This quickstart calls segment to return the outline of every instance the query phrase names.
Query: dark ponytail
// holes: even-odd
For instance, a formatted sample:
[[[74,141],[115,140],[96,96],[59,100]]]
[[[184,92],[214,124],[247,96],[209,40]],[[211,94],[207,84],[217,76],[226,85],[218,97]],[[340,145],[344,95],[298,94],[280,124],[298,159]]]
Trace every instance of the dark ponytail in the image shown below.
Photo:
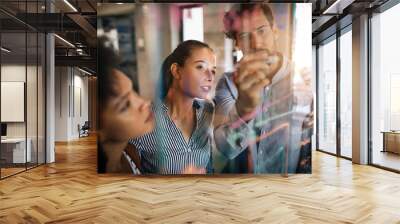
[[[170,69],[172,64],[176,63],[180,66],[184,66],[185,61],[190,57],[193,50],[195,49],[206,48],[213,51],[207,44],[196,40],[186,40],[178,45],[176,49],[169,55],[166,58],[162,64],[161,69],[161,82],[160,93],[159,95],[162,100],[166,97],[169,90],[172,85],[173,81],[173,76]]]
[[[165,98],[167,94],[169,89],[172,85],[173,77],[170,69],[172,64],[175,63],[180,63],[178,62],[172,62],[174,58],[173,52],[165,58],[164,62],[162,64],[161,71],[160,73],[161,79],[160,98],[163,99]]]

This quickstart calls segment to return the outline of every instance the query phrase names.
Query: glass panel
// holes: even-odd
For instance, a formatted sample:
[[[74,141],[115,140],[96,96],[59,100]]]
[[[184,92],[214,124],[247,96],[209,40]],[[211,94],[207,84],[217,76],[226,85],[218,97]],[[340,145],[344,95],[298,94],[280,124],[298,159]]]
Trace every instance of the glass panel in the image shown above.
[[[323,45],[318,48],[318,55],[319,69],[318,73],[319,77],[318,90],[318,120],[319,124],[318,131],[319,136],[318,137],[319,149],[332,153],[336,153],[336,37],[335,39]]]
[[[45,42],[45,35],[39,33],[30,26],[20,21],[27,21],[34,26],[39,21],[31,21],[39,18],[33,14],[45,12],[45,1],[5,0],[0,2],[0,7],[10,13],[0,12],[1,47],[5,47],[1,50],[2,57],[0,61],[1,67],[2,97],[2,105],[1,109],[2,115],[5,114],[1,119],[3,121],[2,130],[3,137],[0,152],[0,156],[1,178],[37,165],[44,162],[44,137],[45,113],[44,102],[45,96],[44,73],[43,66],[45,63],[45,54],[44,50]]]
[[[28,48],[27,79],[27,93],[26,97],[27,105],[27,141],[29,145],[31,153],[30,152],[30,157],[28,160],[28,168],[37,165],[37,134],[38,130],[37,121],[37,102],[37,79],[38,69],[37,65],[38,61],[37,53],[37,44],[38,38],[36,32],[27,33],[28,42]]]
[[[352,158],[352,34],[351,30],[347,32],[340,37],[340,66],[341,70],[340,75],[340,109],[341,131],[341,145],[340,149],[341,151],[341,155],[347,157]]]
[[[45,87],[46,89],[45,82],[45,62],[46,58],[45,45],[46,41],[44,33],[38,33],[37,48],[37,56],[38,58],[37,65],[37,122],[37,163],[41,164],[45,163]],[[46,13],[46,0],[42,0],[37,2],[37,13]]]
[[[29,30],[28,28],[27,33],[27,88],[27,93],[26,97],[27,107],[27,143],[29,144],[28,149],[30,148],[31,153],[27,165],[28,169],[32,167],[37,166],[38,154],[38,143],[37,139],[38,125],[38,85],[38,33],[34,30]],[[39,6],[37,2],[28,2],[27,9],[27,13],[33,14],[37,14],[39,10]],[[27,19],[34,24],[38,23],[38,16],[34,16]]]
[[[1,54],[1,118],[3,129],[1,144],[1,154],[2,178],[24,170],[26,165],[26,160],[30,161],[31,150],[26,151],[27,146],[26,137],[25,103],[26,79],[26,32],[8,32],[2,29],[1,40],[2,49]]]
[[[314,117],[313,126],[312,145],[312,150],[316,150],[316,128],[317,120],[316,122],[317,116],[315,116],[316,110],[316,102],[317,84],[316,82],[317,78],[317,52],[316,48],[317,49],[315,45],[312,45],[312,81],[313,95],[314,101],[313,105]]]
[[[45,34],[39,34],[38,57],[39,61],[38,66],[38,122],[38,164],[42,164],[45,163],[45,62],[46,58],[45,45]]]
[[[399,109],[400,81],[400,65],[398,59],[398,54],[400,51],[400,46],[398,42],[400,34],[397,29],[392,28],[397,27],[400,20],[400,4],[399,4],[380,14],[375,15],[372,19],[372,70],[372,78],[371,82],[372,92],[371,113],[372,127],[372,163],[400,171],[400,113]]]

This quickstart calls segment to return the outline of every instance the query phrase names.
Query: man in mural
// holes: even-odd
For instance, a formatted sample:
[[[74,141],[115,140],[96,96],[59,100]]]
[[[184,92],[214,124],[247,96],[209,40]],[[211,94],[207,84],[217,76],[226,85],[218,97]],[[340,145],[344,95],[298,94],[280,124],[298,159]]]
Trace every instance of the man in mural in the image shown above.
[[[243,52],[243,58],[236,64],[235,72],[224,74],[217,85],[215,98],[216,110],[216,115],[214,135],[218,152],[226,158],[227,162],[220,172],[231,173],[311,173],[311,146],[310,141],[312,129],[312,95],[309,72],[304,72],[300,77],[301,81],[296,84],[291,62],[288,56],[284,55],[282,49],[277,48],[277,41],[280,37],[271,7],[263,2],[258,4],[241,4],[235,5],[225,15],[223,20],[227,37],[233,39],[235,46]]]

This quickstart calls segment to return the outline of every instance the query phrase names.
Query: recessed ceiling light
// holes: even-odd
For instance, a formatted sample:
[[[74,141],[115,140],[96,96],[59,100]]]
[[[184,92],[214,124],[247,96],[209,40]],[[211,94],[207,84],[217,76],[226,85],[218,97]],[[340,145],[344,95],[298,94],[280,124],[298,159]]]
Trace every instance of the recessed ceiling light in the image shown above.
[[[85,70],[78,67],[78,71],[79,70],[84,73],[90,76],[92,75],[92,74]]]
[[[56,34],[53,35],[62,41],[66,44],[73,48],[75,48],[75,45],[74,45],[65,39],[60,36]]]
[[[67,4],[74,12],[78,12],[78,10],[67,0],[63,0],[65,4]]]
[[[1,47],[1,49],[0,47],[1,51],[3,51],[7,53],[10,53],[12,51],[4,47]]]
[[[343,9],[350,5],[350,4],[354,2],[354,0],[337,0],[333,2],[328,8],[324,10],[322,14],[341,14],[343,13]]]

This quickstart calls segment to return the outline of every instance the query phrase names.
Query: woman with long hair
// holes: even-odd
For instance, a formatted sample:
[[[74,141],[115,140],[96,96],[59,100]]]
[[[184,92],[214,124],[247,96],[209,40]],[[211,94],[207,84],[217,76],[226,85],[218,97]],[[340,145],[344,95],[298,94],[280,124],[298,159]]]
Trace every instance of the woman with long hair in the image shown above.
[[[128,139],[137,137],[150,132],[154,127],[154,117],[150,106],[150,102],[139,96],[132,88],[132,82],[118,67],[118,58],[112,48],[106,46],[107,40],[100,37],[98,44],[98,80],[99,125],[98,138],[98,173],[113,172],[124,172],[140,174],[140,159],[137,152],[134,148],[128,146]]]
[[[211,172],[211,149],[212,127],[214,112],[214,106],[208,99],[212,89],[216,72],[216,58],[214,52],[207,44],[194,40],[189,40],[181,43],[165,60],[162,66],[162,84],[160,97],[154,102],[152,107],[155,117],[155,129],[149,133],[137,138],[132,139],[130,143],[140,152],[142,169],[144,173],[170,174],[198,174]]]

